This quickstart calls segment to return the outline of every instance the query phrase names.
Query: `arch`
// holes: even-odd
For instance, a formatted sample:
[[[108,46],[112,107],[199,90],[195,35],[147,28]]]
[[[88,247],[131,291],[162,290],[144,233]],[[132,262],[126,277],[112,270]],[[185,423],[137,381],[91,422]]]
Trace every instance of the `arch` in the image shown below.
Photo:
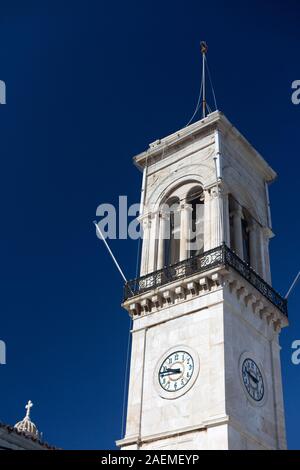
[[[203,186],[197,183],[188,191],[186,198],[187,202],[190,202],[197,198],[198,198],[202,195],[203,195]]]
[[[168,190],[162,197],[158,205],[158,207],[160,207],[172,198],[174,198],[178,199],[180,203],[187,202],[188,195],[191,194],[194,189],[198,188],[202,188],[202,186],[199,182],[194,180],[189,179],[191,180],[182,181],[182,179],[170,188],[168,188]]]
[[[158,248],[159,268],[163,260],[163,266],[175,264],[179,261],[199,254],[204,251],[204,208],[203,187],[199,182],[188,179],[181,181],[173,184],[169,191],[164,193],[160,201],[159,209],[160,217],[159,221],[160,227],[159,232],[161,237],[163,236],[163,244]]]
[[[174,172],[169,173],[158,182],[153,189],[146,197],[146,206],[150,207],[153,212],[157,211],[162,203],[176,188],[186,183],[193,182],[202,186],[203,188],[203,183],[207,178],[209,176],[207,172],[207,165],[195,164],[190,165],[179,168],[176,172],[176,176]],[[205,171],[202,169],[205,168]]]

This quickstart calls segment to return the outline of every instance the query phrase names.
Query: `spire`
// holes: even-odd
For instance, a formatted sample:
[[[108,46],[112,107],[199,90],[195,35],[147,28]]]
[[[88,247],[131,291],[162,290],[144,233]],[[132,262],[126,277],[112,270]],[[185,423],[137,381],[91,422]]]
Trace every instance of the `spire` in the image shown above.
[[[26,414],[22,421],[19,422],[15,424],[14,428],[15,428],[20,432],[22,432],[30,436],[33,436],[37,438],[39,437],[39,433],[35,424],[31,421],[30,416],[30,411],[33,405],[33,404],[30,399],[25,407],[26,411]]]
[[[200,44],[201,51],[202,55],[202,118],[206,118],[206,109],[207,105],[206,100],[206,66],[205,68],[206,62],[206,54],[208,50],[208,47],[205,41],[201,41]]]
[[[185,127],[191,124],[198,112],[203,120],[208,114],[213,112],[208,104],[207,95],[208,90],[209,94],[213,101],[214,107],[214,111],[217,111],[217,106],[215,94],[206,58],[208,50],[207,42],[201,40],[200,45],[200,49],[202,56],[202,76],[199,94],[195,110],[191,118]],[[207,87],[207,77],[208,79],[209,87]]]

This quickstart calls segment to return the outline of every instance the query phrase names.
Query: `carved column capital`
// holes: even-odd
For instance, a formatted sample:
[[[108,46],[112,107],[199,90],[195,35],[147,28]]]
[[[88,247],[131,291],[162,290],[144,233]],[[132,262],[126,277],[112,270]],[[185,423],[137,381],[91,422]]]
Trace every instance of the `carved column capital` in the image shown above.
[[[139,218],[140,223],[141,223],[144,230],[151,227],[151,214],[147,213],[149,214],[145,214],[140,217]]]
[[[236,205],[236,207],[231,211],[230,215],[234,217],[242,218],[243,213],[242,208],[240,205]]]
[[[181,203],[179,207],[180,211],[185,211],[183,210],[192,211],[192,205],[187,202],[188,201],[185,201],[181,202]]]
[[[217,185],[213,187],[210,190],[211,199],[212,198],[216,198],[220,197],[220,193],[221,191],[220,187],[218,187]]]
[[[168,221],[170,218],[170,212],[169,212],[162,210],[161,210],[159,214],[159,217],[163,220]]]
[[[249,231],[258,231],[258,230],[260,227],[259,223],[253,218],[251,217],[249,221],[248,220],[248,225]]]

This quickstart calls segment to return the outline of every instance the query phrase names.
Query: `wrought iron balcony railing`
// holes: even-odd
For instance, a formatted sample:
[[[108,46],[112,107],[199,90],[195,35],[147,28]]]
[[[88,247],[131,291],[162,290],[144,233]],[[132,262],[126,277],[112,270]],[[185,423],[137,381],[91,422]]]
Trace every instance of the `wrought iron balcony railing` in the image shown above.
[[[280,310],[283,314],[287,316],[287,300],[278,293],[267,283],[246,263],[242,260],[229,248],[224,244],[216,248],[207,251],[202,254],[177,263],[146,275],[127,282],[124,289],[124,301],[132,297],[160,287],[164,285],[198,273],[204,272],[216,267],[231,267],[236,271],[261,293],[265,297]]]

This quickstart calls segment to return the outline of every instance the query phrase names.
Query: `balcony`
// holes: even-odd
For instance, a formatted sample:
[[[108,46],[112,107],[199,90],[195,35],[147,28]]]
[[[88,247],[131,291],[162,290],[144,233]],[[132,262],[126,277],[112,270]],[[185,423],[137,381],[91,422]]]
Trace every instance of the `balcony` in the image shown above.
[[[287,300],[278,293],[269,285],[246,263],[242,260],[229,248],[224,244],[202,254],[188,259],[149,274],[127,282],[124,288],[124,302],[134,296],[142,294],[170,283],[196,274],[205,272],[215,267],[232,268],[245,279],[276,307],[280,310],[283,315],[288,316],[287,305]]]

